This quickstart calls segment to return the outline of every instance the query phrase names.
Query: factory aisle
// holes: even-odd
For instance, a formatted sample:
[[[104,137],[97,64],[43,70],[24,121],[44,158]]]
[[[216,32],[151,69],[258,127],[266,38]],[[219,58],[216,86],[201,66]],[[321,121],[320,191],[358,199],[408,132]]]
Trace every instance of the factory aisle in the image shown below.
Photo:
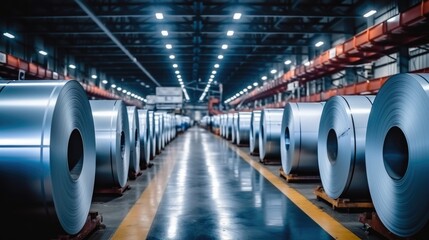
[[[149,185],[142,195],[119,227],[112,239],[138,239],[147,234],[147,239],[319,239],[334,239],[330,235],[297,206],[248,162],[243,160],[238,153],[231,148],[228,142],[202,129],[192,128],[173,142],[165,152],[171,156],[165,156],[169,162],[164,168],[165,173],[159,172],[157,177],[165,179],[153,186],[153,191]],[[154,192],[155,198],[146,194],[147,190]],[[139,222],[144,223],[147,229],[138,226]],[[159,207],[155,202],[154,198],[160,200]],[[148,205],[152,206],[153,210],[147,211]],[[338,228],[337,225],[330,228]],[[153,219],[152,224],[148,223]]]

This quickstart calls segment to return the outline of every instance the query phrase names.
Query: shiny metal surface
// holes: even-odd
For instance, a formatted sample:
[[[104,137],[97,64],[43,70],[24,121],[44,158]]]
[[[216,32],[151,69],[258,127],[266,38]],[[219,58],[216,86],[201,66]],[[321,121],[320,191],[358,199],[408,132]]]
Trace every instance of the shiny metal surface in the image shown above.
[[[14,239],[18,237],[22,239],[36,238],[40,239],[53,237],[49,234],[75,234],[81,230],[89,213],[93,191],[95,175],[95,146],[94,125],[91,113],[91,109],[85,92],[77,81],[24,80],[26,81],[0,81],[0,184],[2,191],[0,200],[3,219],[2,228],[2,239]]]
[[[251,112],[240,112],[238,113],[237,126],[237,133],[236,137],[237,139],[236,141],[237,145],[245,145],[249,144],[250,127],[251,119]]]
[[[277,239],[311,239],[325,240],[333,238],[284,195],[270,182],[227,146],[227,142],[200,128],[192,128],[181,137],[180,141],[176,142],[168,147],[165,152],[168,157],[166,162],[170,163],[173,157],[176,162],[170,176],[156,214],[146,239],[258,239]],[[164,158],[164,153],[160,159]]]
[[[228,113],[227,115],[226,124],[226,138],[227,140],[231,140],[232,139],[233,123],[233,115],[232,113]]]
[[[253,110],[251,116],[251,120],[249,138],[249,144],[250,152],[251,154],[255,154],[259,153],[259,135],[260,121],[261,111],[259,110]]]
[[[259,138],[259,157],[262,161],[270,159],[280,159],[280,140],[282,119],[283,113],[283,109],[263,109],[261,113],[260,127]]]
[[[154,112],[154,136],[156,149],[156,153],[158,154],[161,152],[162,148],[162,133],[161,135],[162,127],[162,117],[161,113],[157,112]]]
[[[151,142],[149,139],[149,119],[148,110],[140,109],[138,109],[139,123],[139,130],[140,136],[139,135],[140,145],[140,169],[146,169],[148,162],[149,164],[150,158]]]
[[[231,138],[231,142],[235,144],[237,143],[237,137],[236,139],[237,133],[238,117],[238,113],[236,112],[237,113],[233,113],[232,122],[232,127]]]
[[[220,117],[220,135],[223,137],[227,136],[226,135],[226,114],[221,114]]]
[[[324,190],[328,196],[334,199],[340,198],[347,198],[356,201],[369,201],[370,197],[366,173],[365,162],[365,144],[368,119],[375,96],[334,96],[327,101],[323,109],[319,127],[318,140],[318,163],[320,176]]]
[[[140,128],[139,119],[137,111],[137,108],[134,106],[127,106],[128,119],[129,125],[130,149],[130,158],[129,169],[131,175],[140,171]]]
[[[429,163],[428,159],[429,153],[429,143],[428,139],[429,133],[428,123],[429,115],[429,74],[398,74],[388,79],[381,88],[375,99],[370,114],[366,134],[366,149],[365,153],[367,177],[371,196],[376,211],[379,217],[388,230],[402,237],[411,236],[419,232],[427,225],[429,217],[429,195],[427,191],[429,187]],[[419,239],[429,239],[425,237]]]
[[[151,143],[150,142],[151,150],[151,159],[153,159],[156,155],[156,143],[157,139],[156,138],[155,127],[155,123],[154,118],[155,120],[154,112],[152,111],[148,111],[149,117],[149,135],[148,135],[150,139]]]
[[[95,129],[96,143],[96,168],[95,187],[99,189],[117,187],[124,187],[128,179],[128,175],[130,156],[130,148],[129,125],[126,106],[122,100],[90,100]]]
[[[317,152],[318,142],[318,136],[320,120],[324,104],[323,102],[313,103],[308,102],[296,103],[289,102],[284,109],[281,131],[281,157],[282,167],[285,173],[289,174],[312,175],[319,175]]]

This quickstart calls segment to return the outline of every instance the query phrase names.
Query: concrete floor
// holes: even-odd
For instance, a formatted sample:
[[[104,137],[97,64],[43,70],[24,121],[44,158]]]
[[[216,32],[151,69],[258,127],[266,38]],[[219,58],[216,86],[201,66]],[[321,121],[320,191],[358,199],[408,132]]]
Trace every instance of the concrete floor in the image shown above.
[[[165,190],[161,191],[161,199],[154,212],[154,217],[151,226],[147,226],[147,239],[334,239],[266,179],[238,155],[231,143],[202,129],[193,128],[180,135],[174,140],[152,161],[153,167],[145,170],[137,179],[128,181],[131,188],[121,195],[94,195],[90,211],[96,211],[102,216],[105,227],[91,234],[88,239],[120,239],[113,236],[124,219],[135,203],[139,200],[151,181],[168,164],[173,164],[173,168],[166,184]],[[384,239],[374,234],[367,235],[363,229],[363,224],[358,221],[358,217],[362,209],[345,211],[333,210],[330,205],[325,202],[317,200],[313,191],[321,182],[289,183],[278,175],[280,164],[264,165],[260,163],[258,157],[248,155],[248,147],[238,147],[239,151],[246,153],[248,158],[274,174],[286,184],[296,190],[320,209],[327,213],[361,239]]]

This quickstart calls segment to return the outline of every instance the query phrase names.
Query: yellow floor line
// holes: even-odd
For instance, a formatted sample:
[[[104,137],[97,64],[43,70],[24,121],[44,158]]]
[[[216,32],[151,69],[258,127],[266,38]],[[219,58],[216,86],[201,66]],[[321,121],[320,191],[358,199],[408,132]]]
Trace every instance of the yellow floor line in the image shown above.
[[[320,209],[310,201],[304,196],[294,189],[290,187],[285,183],[281,179],[259,163],[254,160],[246,153],[237,147],[231,144],[227,144],[240,156],[262,175],[268,180],[293,202],[314,221],[319,225],[329,234],[335,239],[342,240],[340,239],[348,240],[357,239],[361,239],[332,217],[325,212]]]
[[[174,157],[169,157],[169,159],[165,159],[156,175],[150,182],[145,190],[123,220],[111,239],[114,240],[139,240],[146,239],[162,198],[170,176],[176,161]],[[174,156],[176,154],[169,154],[170,156]]]

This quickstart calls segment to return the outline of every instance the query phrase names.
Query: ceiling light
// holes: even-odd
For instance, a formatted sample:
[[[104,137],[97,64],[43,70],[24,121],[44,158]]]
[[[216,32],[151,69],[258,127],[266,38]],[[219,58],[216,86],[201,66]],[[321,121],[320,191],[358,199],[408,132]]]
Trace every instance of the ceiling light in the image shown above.
[[[266,79],[267,81],[267,76],[264,76],[260,78],[265,81]]]
[[[287,60],[283,63],[286,65],[287,65],[291,64],[291,60]]]
[[[177,70],[176,69],[175,74],[180,74],[180,72],[181,71]]]
[[[102,81],[103,84],[107,84],[109,82],[106,80],[102,80]]]
[[[214,67],[215,68],[219,68],[219,64],[215,64]]]
[[[394,16],[390,18],[386,21],[388,22],[392,22],[396,21],[397,17],[398,16]]]
[[[248,87],[247,85],[247,89],[250,89],[248,90],[252,89],[252,87],[250,84]]]
[[[241,95],[245,93],[242,91],[239,92]]]
[[[181,75],[177,75],[177,78],[181,78]]]
[[[180,78],[180,79],[177,80],[180,82],[184,81]]]
[[[315,46],[315,47],[319,47],[323,45],[325,43],[322,41],[320,41],[316,43]]]
[[[123,88],[122,92],[125,93],[128,91],[124,89]]]
[[[233,36],[234,35],[234,31],[232,30],[228,30],[227,32],[227,36]]]
[[[131,92],[127,92],[127,95],[131,95]]]
[[[235,14],[234,12],[233,19],[235,20],[239,20],[241,18],[242,14],[238,12],[236,12]]]
[[[42,50],[41,51],[40,49],[39,54],[46,56],[48,53]]]
[[[98,77],[95,75],[91,75],[91,76],[92,79],[96,79]]]
[[[214,69],[212,72],[212,74],[216,74],[217,73]]]
[[[69,68],[74,69],[76,69],[76,66],[72,64],[71,65],[70,63]]]
[[[13,34],[6,32],[2,34],[5,35],[3,36],[10,38],[10,39],[14,39],[15,37]]]
[[[162,36],[168,36],[168,31],[166,30],[162,30],[161,32]]]
[[[156,18],[156,19],[161,20],[164,18],[163,13],[157,13],[155,14]]]
[[[146,85],[146,88],[150,88],[150,86],[148,85]]]
[[[173,64],[173,68],[177,68],[179,66],[177,64]]]
[[[131,94],[131,97],[135,97],[136,95],[135,94]]]
[[[121,87],[117,87],[117,90],[120,91],[123,89]]]
[[[167,44],[164,46],[168,49],[172,49],[172,44]]]
[[[214,78],[215,76],[214,75],[210,75],[210,78]]]
[[[375,10],[371,10],[369,11],[362,16],[366,18],[372,16],[373,15],[378,11]]]
[[[223,49],[227,49],[228,47],[228,45],[226,44],[224,44],[220,47]]]
[[[249,90],[245,88],[244,90],[243,88],[243,92],[247,92]]]
[[[116,88],[117,87],[116,84],[112,84],[111,87],[112,88]]]
[[[254,82],[253,85],[253,86],[257,87],[255,86],[258,86],[258,82]]]
[[[272,74],[278,73],[277,72],[277,70],[275,69],[273,69],[269,72]]]
[[[213,78],[210,78],[209,81],[209,85],[213,80]]]
[[[224,56],[222,55],[218,55],[218,59],[223,59]]]
[[[171,59],[175,59],[175,55],[170,55],[169,58]]]

